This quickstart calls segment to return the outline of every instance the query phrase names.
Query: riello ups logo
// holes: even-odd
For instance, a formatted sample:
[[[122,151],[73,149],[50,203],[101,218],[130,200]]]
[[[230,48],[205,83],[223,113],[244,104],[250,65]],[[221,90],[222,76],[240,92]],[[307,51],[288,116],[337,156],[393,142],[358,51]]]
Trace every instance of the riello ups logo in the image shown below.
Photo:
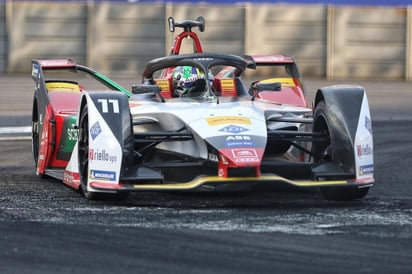
[[[358,145],[357,148],[357,155],[360,157],[371,155],[373,154],[373,148],[368,144],[364,144],[362,145]]]
[[[103,149],[104,150],[94,149],[90,149],[89,152],[89,159],[92,161],[100,161],[113,163],[117,161],[117,159],[116,155],[112,155],[107,152]]]

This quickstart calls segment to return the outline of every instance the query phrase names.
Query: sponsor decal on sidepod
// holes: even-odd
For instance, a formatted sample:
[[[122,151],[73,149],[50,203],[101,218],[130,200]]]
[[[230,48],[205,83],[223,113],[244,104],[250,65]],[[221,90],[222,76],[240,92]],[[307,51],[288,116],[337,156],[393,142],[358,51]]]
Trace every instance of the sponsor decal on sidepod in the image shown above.
[[[219,131],[224,132],[237,134],[238,133],[244,132],[249,130],[249,129],[234,125],[229,125],[225,127],[219,130]]]
[[[91,148],[90,150],[89,148],[89,159],[92,161],[101,161],[113,163],[117,161],[117,159],[116,155],[112,155],[107,152],[103,149],[104,150],[95,149]]]
[[[357,145],[357,153],[358,157],[366,156],[374,154],[373,153],[373,148],[367,143],[368,144]]]
[[[254,149],[233,149],[232,152],[234,158],[236,162],[259,162],[258,156],[256,150]]]
[[[206,119],[209,125],[211,126],[227,124],[251,124],[250,118],[246,117],[238,116],[218,116],[214,117],[210,117]]]
[[[95,140],[99,135],[102,131],[102,130],[98,121],[90,128],[90,134],[93,140]]]
[[[116,172],[112,171],[96,170],[90,170],[90,178],[93,179],[104,180],[111,181],[115,181],[116,179]]]
[[[374,165],[372,164],[368,164],[370,165],[364,165],[359,167],[360,171],[360,175],[363,175],[372,174],[374,170]]]
[[[228,136],[226,137],[225,146],[228,147],[251,147],[255,146],[255,143],[250,136],[242,135],[236,135],[232,136]]]

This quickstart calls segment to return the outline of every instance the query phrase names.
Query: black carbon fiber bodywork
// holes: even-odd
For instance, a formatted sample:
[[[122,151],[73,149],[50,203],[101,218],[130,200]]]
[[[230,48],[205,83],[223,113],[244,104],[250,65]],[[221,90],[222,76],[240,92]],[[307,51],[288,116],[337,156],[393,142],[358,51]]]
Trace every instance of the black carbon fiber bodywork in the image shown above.
[[[341,167],[346,172],[355,174],[354,143],[359,119],[361,114],[362,104],[365,92],[363,87],[357,86],[330,86],[319,89],[316,94],[315,101],[315,108],[318,103],[323,100],[325,103],[326,107],[330,138],[334,148],[332,157],[336,165]]]

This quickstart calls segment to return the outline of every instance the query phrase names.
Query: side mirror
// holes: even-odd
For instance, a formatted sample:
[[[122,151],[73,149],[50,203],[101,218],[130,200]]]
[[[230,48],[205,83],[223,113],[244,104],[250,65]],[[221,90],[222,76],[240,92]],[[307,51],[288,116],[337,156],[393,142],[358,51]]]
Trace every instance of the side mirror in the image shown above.
[[[169,26],[169,30],[170,32],[174,32],[175,30],[175,22],[173,17],[169,17],[168,20]]]
[[[140,94],[153,94],[159,96],[162,102],[165,102],[165,100],[163,96],[161,94],[161,89],[159,86],[155,85],[133,85],[132,88],[132,93],[137,95]]]
[[[250,89],[249,88],[249,93],[252,97],[252,101],[254,101],[258,94],[263,91],[269,91],[276,92],[281,91],[282,87],[282,84],[279,82],[265,83],[261,83],[258,81],[252,83]]]
[[[280,82],[274,82],[272,83],[259,83],[256,85],[256,89],[260,92],[261,91],[281,91],[282,86]]]

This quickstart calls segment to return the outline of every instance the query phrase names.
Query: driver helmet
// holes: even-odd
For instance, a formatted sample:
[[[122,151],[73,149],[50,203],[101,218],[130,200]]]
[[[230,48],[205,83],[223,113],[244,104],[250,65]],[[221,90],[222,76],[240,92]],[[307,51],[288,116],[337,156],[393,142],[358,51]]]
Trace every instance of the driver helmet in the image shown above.
[[[187,92],[193,85],[196,80],[201,79],[205,79],[204,74],[202,71],[195,67],[189,66],[177,66],[173,73],[173,82],[175,95],[180,97],[181,96]]]

